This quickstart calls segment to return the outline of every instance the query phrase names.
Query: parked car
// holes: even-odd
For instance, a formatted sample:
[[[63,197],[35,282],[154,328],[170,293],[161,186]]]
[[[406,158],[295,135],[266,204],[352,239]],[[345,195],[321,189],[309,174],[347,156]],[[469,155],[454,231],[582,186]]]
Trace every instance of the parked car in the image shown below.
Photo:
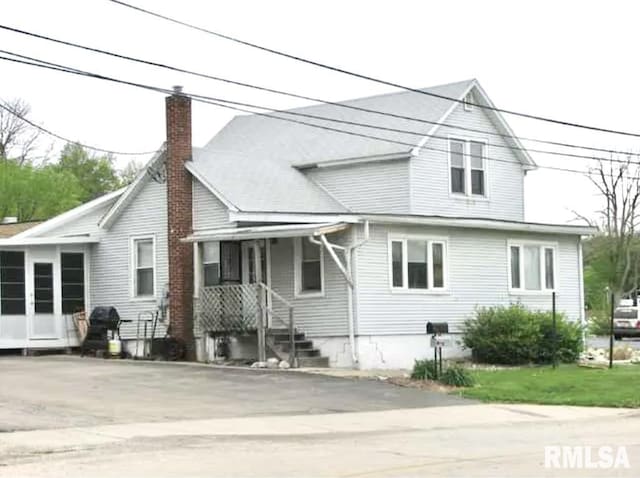
[[[619,306],[614,311],[614,337],[616,340],[620,340],[624,337],[640,337],[640,307],[633,305],[633,301],[621,300]]]

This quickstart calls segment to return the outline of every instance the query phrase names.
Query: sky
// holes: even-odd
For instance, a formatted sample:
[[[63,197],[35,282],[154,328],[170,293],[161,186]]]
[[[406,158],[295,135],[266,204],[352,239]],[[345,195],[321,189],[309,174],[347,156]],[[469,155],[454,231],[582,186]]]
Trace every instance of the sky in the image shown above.
[[[424,87],[476,77],[497,107],[617,130],[640,132],[638,82],[637,20],[640,16],[640,3],[631,1],[413,1],[341,0],[272,1],[130,0],[133,4],[222,33],[297,55],[412,87]],[[184,68],[334,101],[392,92],[393,88],[281,58],[139,13],[105,0],[25,0],[4,3],[0,23],[32,32]],[[0,61],[0,99],[21,98],[31,105],[31,120],[65,137],[105,149],[136,152],[155,150],[164,140],[164,95],[112,83]],[[255,91],[80,51],[0,30],[0,48],[123,79],[169,88],[182,84],[188,92],[258,103],[276,108],[293,108],[309,102]],[[528,174],[525,183],[525,217],[527,221],[555,223],[575,222],[575,212],[592,217],[601,201],[586,176],[541,168]],[[640,139],[567,127],[508,115],[504,116],[517,135],[640,153]],[[193,106],[193,145],[202,146],[234,116],[234,112],[195,102]],[[587,169],[586,160],[530,153],[538,165]],[[54,157],[64,143],[43,137],[39,145]],[[122,168],[131,158],[118,155],[116,165]],[[136,161],[143,162],[150,156],[139,156]],[[581,154],[585,151],[563,150]]]

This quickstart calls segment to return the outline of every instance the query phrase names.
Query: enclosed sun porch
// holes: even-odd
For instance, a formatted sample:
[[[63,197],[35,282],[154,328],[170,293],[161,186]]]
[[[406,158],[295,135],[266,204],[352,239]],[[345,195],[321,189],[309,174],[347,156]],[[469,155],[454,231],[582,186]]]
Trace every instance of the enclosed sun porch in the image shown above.
[[[196,338],[200,339],[199,356],[204,360],[232,359],[265,361],[269,357],[285,360],[292,366],[300,365],[319,366],[328,364],[326,357],[322,357],[310,338],[332,334],[346,336],[350,328],[350,311],[352,306],[351,249],[345,244],[352,244],[351,225],[346,223],[266,225],[199,231],[185,239],[194,244],[194,326]]]

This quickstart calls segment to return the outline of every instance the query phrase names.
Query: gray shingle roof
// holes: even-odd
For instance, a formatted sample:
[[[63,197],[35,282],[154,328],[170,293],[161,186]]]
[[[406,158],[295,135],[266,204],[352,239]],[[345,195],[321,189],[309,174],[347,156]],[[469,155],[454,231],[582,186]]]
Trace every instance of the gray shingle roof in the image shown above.
[[[345,212],[346,209],[292,165],[315,162],[393,154],[408,153],[412,147],[374,140],[256,115],[236,116],[202,149],[194,149],[193,161],[190,166],[199,177],[229,202],[242,211],[299,212]],[[421,118],[433,122],[439,122],[452,105],[451,101],[407,91],[393,93],[346,101],[340,103],[394,114]],[[433,125],[323,104],[288,110],[288,111],[406,130],[428,133]],[[417,145],[420,138],[414,135],[384,131],[306,118],[298,118],[306,122]],[[475,80],[469,80],[423,89],[446,97],[461,98]]]

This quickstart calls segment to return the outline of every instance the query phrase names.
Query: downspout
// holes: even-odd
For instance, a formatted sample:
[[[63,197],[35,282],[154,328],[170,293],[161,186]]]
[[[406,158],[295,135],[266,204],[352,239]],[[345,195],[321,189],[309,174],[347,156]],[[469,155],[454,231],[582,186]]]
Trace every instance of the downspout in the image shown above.
[[[352,361],[356,366],[359,362],[358,355],[356,351],[355,336],[355,323],[357,311],[354,311],[354,295],[356,284],[353,278],[352,263],[355,250],[365,244],[369,239],[369,222],[365,220],[364,227],[364,239],[345,247],[330,243],[327,239],[325,234],[320,235],[320,242],[313,237],[309,237],[309,241],[315,244],[325,247],[344,276],[347,282],[348,316],[348,324],[349,338]],[[341,263],[336,254],[334,248],[343,251],[345,255],[346,269]]]
[[[580,319],[582,331],[583,346],[583,350],[587,349],[586,343],[587,327],[587,323],[585,315],[585,306],[584,283],[584,269],[583,260],[582,237],[580,236],[577,241],[578,255],[578,265],[579,291]]]

